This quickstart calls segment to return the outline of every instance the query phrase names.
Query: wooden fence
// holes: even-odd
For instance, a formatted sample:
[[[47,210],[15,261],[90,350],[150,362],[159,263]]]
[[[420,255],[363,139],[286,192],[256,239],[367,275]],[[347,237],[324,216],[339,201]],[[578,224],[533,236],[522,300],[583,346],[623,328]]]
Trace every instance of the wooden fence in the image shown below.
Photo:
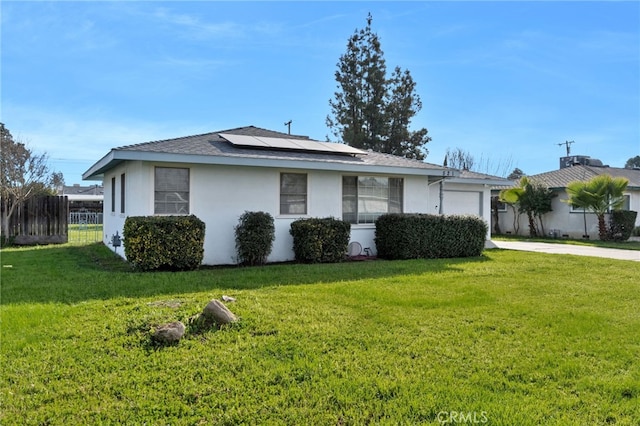
[[[17,207],[9,221],[9,235],[5,237],[13,238],[14,244],[22,245],[39,244],[51,244],[66,243],[68,239],[69,202],[67,196],[43,196],[30,199]]]

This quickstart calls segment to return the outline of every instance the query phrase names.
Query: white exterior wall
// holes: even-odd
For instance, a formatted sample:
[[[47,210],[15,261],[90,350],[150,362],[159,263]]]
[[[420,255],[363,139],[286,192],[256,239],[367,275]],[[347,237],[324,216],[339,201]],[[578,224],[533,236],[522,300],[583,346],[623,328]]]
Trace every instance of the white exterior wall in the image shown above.
[[[116,233],[122,237],[125,220],[127,216],[143,216],[149,214],[149,200],[151,200],[151,213],[153,209],[153,167],[149,176],[141,161],[124,163],[105,174],[103,183],[104,187],[103,216],[103,242],[114,251],[114,248],[111,244],[112,238]],[[124,172],[125,176],[125,212],[121,214],[121,176]],[[115,177],[115,211],[112,211],[112,191],[111,186],[113,177]],[[124,257],[124,246],[119,246],[115,251]]]
[[[240,216],[246,211],[262,211],[270,213],[274,217],[275,229],[275,240],[268,262],[275,262],[293,260],[293,241],[289,231],[291,222],[303,217],[342,217],[342,177],[345,173],[328,171],[315,171],[260,167],[191,165],[130,162],[126,162],[105,174],[104,183],[105,196],[104,209],[104,242],[108,245],[116,231],[121,237],[126,216],[141,216],[154,215],[154,166],[175,167],[186,167],[190,169],[190,212],[206,223],[203,265],[237,264],[235,248],[235,227]],[[307,173],[307,215],[280,215],[280,176],[282,172]],[[401,176],[404,178],[404,212],[425,212],[429,204],[429,194],[426,176]],[[351,240],[359,242],[363,248],[371,248],[375,254],[375,224],[352,225]],[[123,172],[126,177],[126,212],[120,215],[120,176]],[[116,176],[116,212],[111,214],[111,179]],[[121,246],[115,251],[124,257],[124,250]]]

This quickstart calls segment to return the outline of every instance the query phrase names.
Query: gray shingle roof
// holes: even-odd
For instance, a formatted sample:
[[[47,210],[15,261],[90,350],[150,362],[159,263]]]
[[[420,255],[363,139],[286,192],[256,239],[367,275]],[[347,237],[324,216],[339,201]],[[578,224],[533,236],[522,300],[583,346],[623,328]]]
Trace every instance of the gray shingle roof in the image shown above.
[[[530,176],[530,178],[542,182],[550,188],[566,188],[569,183],[575,181],[587,181],[598,175],[608,174],[613,177],[622,177],[629,180],[629,187],[640,188],[640,170],[629,169],[609,167],[599,167],[591,166],[577,165],[574,166]]]
[[[64,186],[63,190],[61,195],[104,195],[104,190],[103,186],[99,185],[82,186],[78,185],[74,185],[72,186]]]
[[[494,189],[498,187],[498,186],[507,188],[512,186],[512,181],[502,177],[486,174],[463,169],[459,171],[459,175],[447,179],[447,182],[457,183],[489,185]],[[457,169],[448,169],[452,171]]]
[[[115,151],[124,151],[208,156],[253,158],[257,159],[315,161],[349,164],[427,169],[432,170],[443,170],[442,166],[397,156],[369,151],[364,155],[355,155],[302,151],[266,149],[236,146],[227,141],[218,134],[224,133],[241,135],[310,140],[307,136],[293,135],[250,126],[233,129],[218,131],[204,134],[143,143],[115,148]]]
[[[600,167],[592,166],[576,165],[574,166],[530,176],[528,176],[529,179],[541,182],[546,186],[553,189],[559,189],[566,188],[569,183],[575,181],[587,181],[598,175],[607,174],[613,177],[623,177],[629,180],[628,189],[640,189],[640,170],[609,167]],[[496,187],[493,189],[504,189],[512,186]]]

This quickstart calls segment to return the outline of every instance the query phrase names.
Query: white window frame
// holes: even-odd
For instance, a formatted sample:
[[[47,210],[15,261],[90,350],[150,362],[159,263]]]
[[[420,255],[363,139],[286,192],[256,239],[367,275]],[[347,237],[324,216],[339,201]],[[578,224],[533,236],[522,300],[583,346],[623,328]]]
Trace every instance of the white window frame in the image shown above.
[[[279,214],[285,216],[298,215],[307,215],[308,211],[308,175],[305,173],[285,172],[281,172],[279,182]]]
[[[498,213],[504,213],[508,212],[508,207],[507,203],[503,202],[498,199],[497,202],[497,209]]]
[[[402,213],[404,209],[404,179],[399,177],[387,176],[359,175],[344,175],[342,179],[342,219],[353,224],[374,224],[379,216],[389,213]]]
[[[574,206],[570,204],[570,213],[583,213],[592,214],[595,212],[579,207],[574,207]],[[625,201],[624,201],[621,209],[624,210],[630,210],[631,202],[631,198],[630,194],[624,194],[623,196]],[[608,212],[612,211],[610,208]]]

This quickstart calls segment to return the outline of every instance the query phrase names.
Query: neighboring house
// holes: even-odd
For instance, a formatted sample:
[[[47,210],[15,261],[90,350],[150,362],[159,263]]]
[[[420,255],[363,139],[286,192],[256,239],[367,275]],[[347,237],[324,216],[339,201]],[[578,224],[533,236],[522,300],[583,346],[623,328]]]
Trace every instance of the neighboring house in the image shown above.
[[[116,233],[122,236],[124,221],[129,216],[193,214],[206,222],[204,264],[236,264],[235,227],[244,211],[263,211],[271,214],[275,221],[275,242],[268,262],[286,261],[294,258],[289,225],[296,219],[310,217],[336,217],[352,223],[351,239],[375,254],[375,219],[386,212],[433,213],[433,189],[444,176],[459,179],[460,171],[387,154],[358,150],[343,144],[312,141],[308,138],[249,126],[236,129],[114,148],[82,175],[84,180],[103,180],[106,195],[104,205],[104,241],[107,245]],[[477,212],[490,222],[488,203],[489,187],[473,183],[468,188],[475,188],[475,207],[452,206],[447,210]],[[459,185],[462,190],[466,188],[459,180],[446,189],[452,191]]]
[[[554,237],[561,237],[582,238],[585,233],[585,220],[588,235],[590,239],[598,239],[598,224],[596,215],[591,212],[575,208],[565,202],[568,198],[566,188],[569,183],[575,181],[587,181],[598,175],[607,174],[613,177],[622,177],[628,179],[629,183],[626,191],[623,209],[627,210],[640,211],[640,169],[615,168],[604,165],[598,160],[586,156],[562,157],[559,170],[528,176],[532,180],[540,182],[558,194],[552,201],[552,211],[543,216],[544,228],[548,235]],[[499,215],[499,224],[503,233],[515,233],[513,210],[502,204]],[[528,220],[524,213],[519,219],[519,235],[529,235]],[[501,186],[493,188],[493,194],[498,195],[500,190],[506,186]],[[640,214],[636,220],[636,226],[640,226]]]
[[[100,185],[82,186],[78,184],[74,184],[73,186],[63,186],[59,194],[60,195],[67,196],[69,203],[69,212],[83,212],[87,211],[91,212],[102,213],[103,209],[104,192],[104,188]]]

